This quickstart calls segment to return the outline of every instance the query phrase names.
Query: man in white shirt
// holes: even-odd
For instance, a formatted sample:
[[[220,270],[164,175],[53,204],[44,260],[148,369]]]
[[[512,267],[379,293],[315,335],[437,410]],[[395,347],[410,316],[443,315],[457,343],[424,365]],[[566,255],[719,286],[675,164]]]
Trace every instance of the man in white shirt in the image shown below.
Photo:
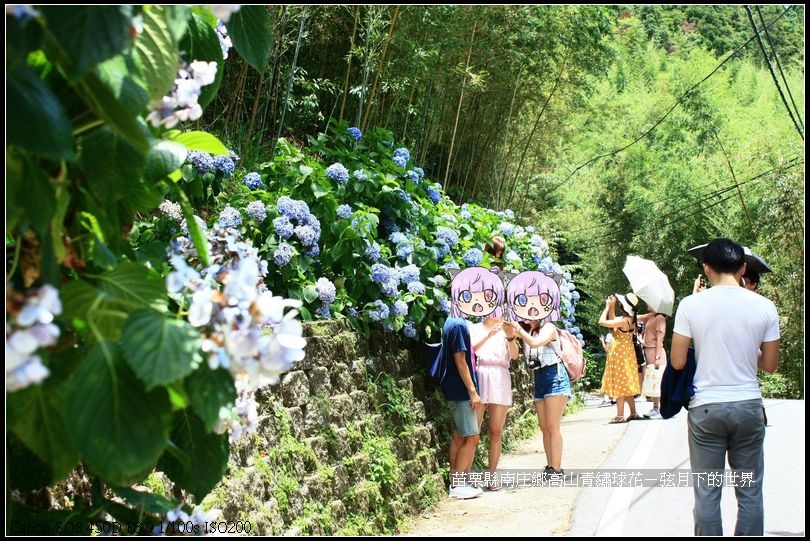
[[[777,369],[779,357],[779,321],[775,305],[769,300],[740,286],[740,279],[746,269],[743,248],[729,239],[719,238],[708,244],[703,253],[703,269],[713,287],[682,299],[675,316],[671,355],[671,366],[677,370],[684,368],[690,342],[694,343],[697,366],[694,378],[695,395],[689,403],[688,425],[690,460],[693,473],[723,470],[727,452],[729,465],[733,469],[754,470],[752,486],[734,487],[739,505],[735,535],[763,535],[764,517],[762,495],[764,472],[763,446],[765,429],[757,369],[772,373]],[[712,483],[699,482],[696,474],[694,518],[696,535],[723,535],[720,502],[722,486],[705,486]]]

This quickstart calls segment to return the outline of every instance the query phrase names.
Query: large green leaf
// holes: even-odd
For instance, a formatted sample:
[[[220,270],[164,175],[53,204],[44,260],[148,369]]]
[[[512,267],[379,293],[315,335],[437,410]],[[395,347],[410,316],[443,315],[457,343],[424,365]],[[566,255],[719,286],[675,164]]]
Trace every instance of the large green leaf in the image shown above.
[[[205,8],[194,8],[188,20],[188,30],[181,44],[181,50],[185,51],[190,59],[204,61],[215,61],[219,65],[214,82],[203,87],[197,102],[203,107],[209,104],[215,97],[222,81],[224,74],[224,61],[220,44],[215,29],[218,20]]]
[[[132,22],[132,6],[42,6],[42,12],[47,20],[50,33],[56,40],[67,61],[63,68],[70,81],[76,81],[89,71],[93,66],[118,54],[131,42],[130,29]]]
[[[186,159],[187,155],[187,150],[184,145],[175,142],[162,140],[154,143],[147,158],[145,175],[148,180],[156,181],[162,179],[179,168]]]
[[[20,223],[29,225],[43,238],[47,235],[48,229],[56,208],[56,203],[54,191],[48,180],[44,171],[27,156],[20,156],[20,161],[11,156],[7,161],[7,176],[9,200],[17,203],[13,205],[8,205],[9,209],[7,216],[13,218],[17,209],[22,211],[18,217]],[[13,227],[13,223],[9,225]]]
[[[146,83],[141,75],[141,70],[137,65],[132,53],[123,55],[118,55],[98,65],[94,72],[99,80],[114,97],[129,117],[133,118],[142,113],[145,109],[150,97],[146,87]]]
[[[87,467],[109,483],[116,485],[129,485],[147,473],[155,464],[165,448],[171,425],[171,407],[165,388],[158,388],[148,393],[123,360],[116,346],[108,342],[102,342],[95,346],[69,382],[65,401],[66,417],[70,419],[69,429]]]
[[[105,126],[94,131],[82,140],[82,163],[87,174],[87,181],[91,190],[97,198],[105,203],[112,203],[126,196],[129,185],[136,183],[145,166],[145,157],[133,149],[123,138],[108,127]]]
[[[183,144],[189,150],[195,150],[209,153],[213,155],[229,155],[228,150],[220,140],[210,133],[199,131],[192,131],[183,133],[173,132],[168,135],[170,139],[177,143]]]
[[[7,73],[6,86],[6,125],[8,141],[39,155],[54,159],[70,159],[72,152],[73,137],[70,123],[58,99],[35,73],[20,63]]]
[[[124,352],[127,362],[141,380],[146,383],[147,391],[159,385],[167,384],[182,378],[191,372],[202,361],[200,333],[186,321],[168,318],[151,310],[139,310],[132,314],[125,323],[123,340]]]
[[[63,312],[60,319],[70,322],[71,326],[81,332],[87,339],[96,341],[101,339],[116,340],[120,337],[124,323],[131,313],[142,308],[150,308],[160,311],[166,311],[167,302],[163,282],[156,272],[136,263],[124,262],[114,269],[99,276],[99,281],[97,287],[83,280],[70,281],[60,291],[63,304]]]
[[[51,473],[50,482],[56,482],[68,474],[79,461],[78,453],[71,441],[63,415],[64,410],[56,390],[51,387],[46,391],[42,385],[36,385],[7,395],[7,411],[9,424],[17,436],[44,462],[48,465]]]
[[[11,488],[26,491],[44,487],[53,482],[54,478],[50,466],[44,462],[11,431],[7,431],[6,436],[7,485]]]
[[[248,64],[261,73],[266,68],[273,44],[272,23],[268,7],[263,5],[243,5],[240,10],[232,15],[226,26],[230,37],[236,49]]]
[[[142,15],[143,21],[143,27],[136,40],[134,49],[136,62],[139,67],[149,95],[152,100],[158,99],[167,94],[172,87],[177,73],[179,52],[166,19],[167,12],[172,9],[154,5],[145,7]]]
[[[125,139],[137,152],[145,156],[149,153],[150,146],[147,136],[148,128],[136,120],[137,112],[132,109],[137,105],[138,96],[124,99],[123,94],[120,100],[114,92],[115,87],[108,87],[109,81],[103,82],[100,76],[92,72],[81,79],[78,84],[74,87],[84,101],[93,111],[98,116]],[[120,89],[120,93],[127,92],[139,93],[144,91],[137,83],[125,78]]]
[[[219,413],[221,408],[233,405],[236,399],[236,393],[233,379],[230,373],[224,369],[211,370],[206,367],[202,367],[193,372],[187,381],[186,386],[192,408],[201,418],[209,430],[213,429],[219,420]]]
[[[201,419],[186,409],[176,413],[171,434],[171,440],[180,452],[184,453],[188,460],[187,464],[182,463],[171,453],[167,452],[161,457],[159,468],[171,478],[178,486],[189,491],[200,501],[221,480],[227,466],[229,446],[227,433],[220,435],[209,433]]]
[[[100,289],[109,296],[116,298],[134,308],[148,307],[163,313],[167,310],[167,300],[164,282],[157,272],[140,264],[132,262],[123,262],[115,269],[100,276]]]

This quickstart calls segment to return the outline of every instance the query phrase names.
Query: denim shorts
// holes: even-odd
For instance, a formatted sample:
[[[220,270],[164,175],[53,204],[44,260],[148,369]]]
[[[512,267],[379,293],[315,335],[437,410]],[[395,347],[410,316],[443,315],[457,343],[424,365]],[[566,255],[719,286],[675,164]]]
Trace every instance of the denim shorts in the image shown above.
[[[570,380],[568,374],[562,362],[540,368],[534,372],[535,389],[534,394],[534,400],[542,400],[547,397],[554,396],[566,396],[569,400],[572,396]]]
[[[451,411],[453,419],[454,427],[459,433],[463,437],[475,435],[479,433],[477,416],[475,410],[472,409],[470,400],[462,401],[448,401],[448,405]]]

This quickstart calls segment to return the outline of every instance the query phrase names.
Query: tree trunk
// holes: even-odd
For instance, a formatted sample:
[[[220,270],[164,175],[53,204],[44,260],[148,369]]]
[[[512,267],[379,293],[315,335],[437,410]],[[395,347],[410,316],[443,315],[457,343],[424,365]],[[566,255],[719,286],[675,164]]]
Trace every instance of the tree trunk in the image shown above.
[[[448,177],[450,168],[453,150],[460,113],[463,101],[466,80],[476,31],[476,27],[477,21],[474,21],[472,32],[471,39],[463,75],[460,94],[456,112],[455,120],[451,140],[443,183],[442,186],[446,194],[447,192],[447,186],[449,179]]]
[[[354,44],[359,21],[360,8],[358,4],[355,9],[354,25],[350,42],[350,47],[348,55],[346,72],[343,89],[343,94],[339,114],[339,120],[342,121],[349,91],[349,83],[353,52]]]
[[[378,69],[377,69],[367,104],[363,118],[361,130],[364,131],[367,129],[367,124],[371,108],[373,104],[378,83],[382,72],[384,68],[387,51],[392,38],[399,12],[401,6],[397,5],[394,12],[386,40],[384,43]]]
[[[273,112],[272,121],[272,127],[275,127],[277,110],[274,96],[276,95],[280,72],[278,68],[281,54],[284,44],[285,34],[287,19],[287,6],[283,6],[279,19],[279,29],[274,28],[274,34],[276,38],[274,46],[274,55],[271,82],[268,88],[264,106],[260,128],[259,146],[263,145],[267,133],[271,131],[267,125],[267,119],[268,113],[272,107]]]

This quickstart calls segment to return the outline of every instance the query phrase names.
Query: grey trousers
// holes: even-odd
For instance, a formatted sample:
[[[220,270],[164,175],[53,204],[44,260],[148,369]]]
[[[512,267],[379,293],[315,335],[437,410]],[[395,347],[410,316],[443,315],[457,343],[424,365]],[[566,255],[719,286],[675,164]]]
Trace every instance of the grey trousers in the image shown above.
[[[735,493],[738,503],[738,510],[735,535],[763,535],[764,523],[764,512],[762,490],[764,475],[763,445],[765,433],[765,425],[761,399],[732,402],[707,404],[688,410],[688,425],[690,460],[693,473],[724,470],[727,452],[729,464],[733,470],[742,469],[754,470],[753,482],[748,486],[735,486]],[[695,504],[694,511],[695,535],[723,536],[720,502],[722,487],[696,483],[694,487]]]

